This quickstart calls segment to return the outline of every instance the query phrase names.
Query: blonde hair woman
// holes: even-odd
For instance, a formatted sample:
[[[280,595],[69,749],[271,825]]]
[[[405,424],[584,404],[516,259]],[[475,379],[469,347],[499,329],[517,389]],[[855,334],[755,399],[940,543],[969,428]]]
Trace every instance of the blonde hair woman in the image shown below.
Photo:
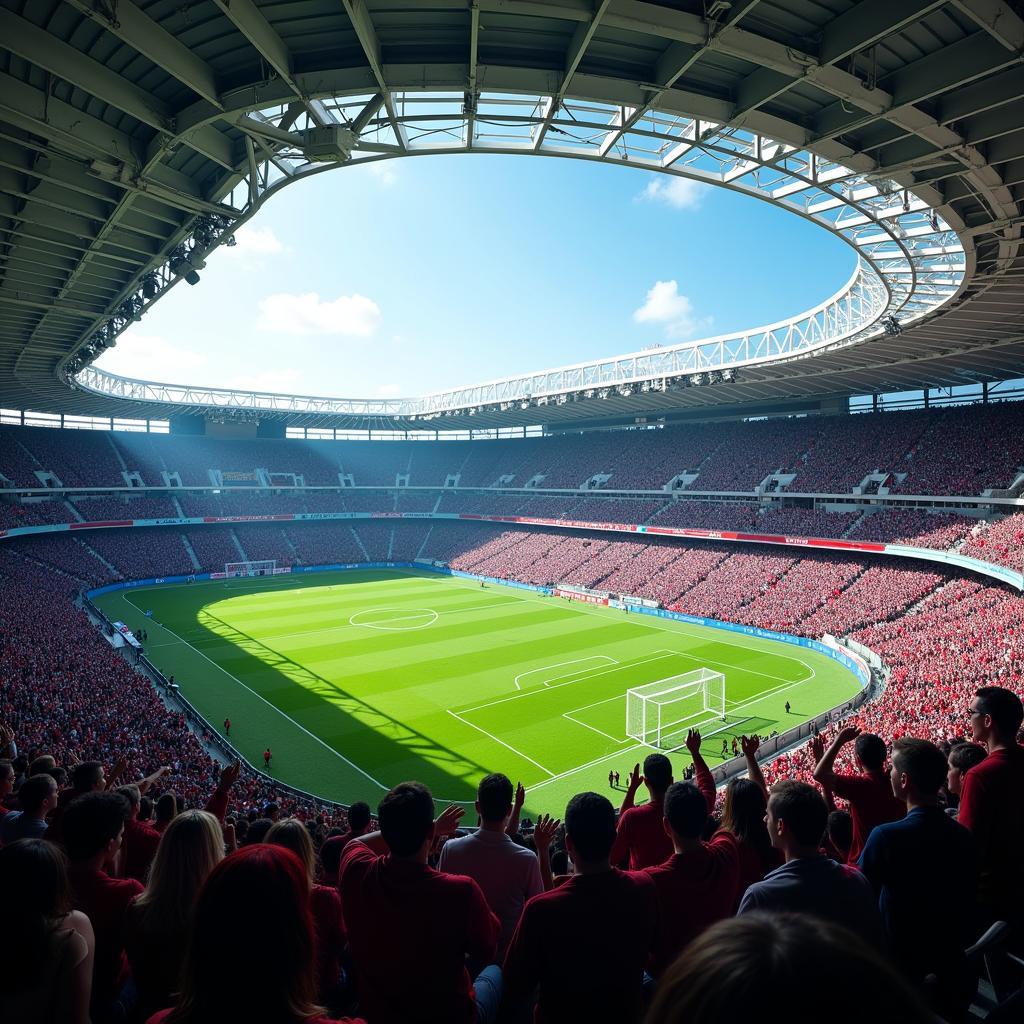
[[[151,867],[146,888],[127,909],[125,931],[125,947],[138,990],[137,1017],[141,1020],[170,1003],[172,994],[179,989],[181,972],[192,913],[199,890],[211,871],[224,858],[224,841],[220,824],[214,816],[204,811],[188,810],[173,818],[162,836]]]
[[[345,944],[345,938],[340,897],[336,887],[316,884],[317,870],[315,850],[308,829],[299,819],[289,818],[276,822],[266,834],[265,843],[287,848],[298,856],[308,877],[310,890],[310,908],[316,936],[317,998],[332,1010],[336,1009],[344,1000],[340,957]]]

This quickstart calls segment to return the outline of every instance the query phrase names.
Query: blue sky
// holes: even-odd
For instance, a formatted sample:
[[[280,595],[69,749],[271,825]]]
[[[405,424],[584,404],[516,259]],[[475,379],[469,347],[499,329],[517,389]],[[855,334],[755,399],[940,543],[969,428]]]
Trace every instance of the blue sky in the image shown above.
[[[98,364],[115,372],[162,381],[353,397],[409,395],[770,323],[815,305],[840,287],[853,270],[853,252],[822,229],[755,199],[649,172],[572,160],[460,155],[409,159],[324,173],[281,190],[239,233],[239,245],[213,254],[198,286],[177,285]]]

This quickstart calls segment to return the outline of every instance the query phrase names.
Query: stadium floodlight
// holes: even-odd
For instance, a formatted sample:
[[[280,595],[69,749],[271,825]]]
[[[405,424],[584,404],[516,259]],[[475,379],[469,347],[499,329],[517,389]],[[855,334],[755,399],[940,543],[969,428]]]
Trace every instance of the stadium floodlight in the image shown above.
[[[730,368],[725,368],[721,373],[722,378],[723,382],[733,382],[735,379],[735,372]]]
[[[900,335],[903,330],[902,326],[899,321],[895,316],[888,316],[883,322],[885,334],[888,336],[893,337]]]
[[[142,294],[145,300],[151,300],[155,298],[159,290],[159,281],[155,273],[150,273],[145,276],[142,283]]]
[[[697,373],[689,376],[689,383],[694,386],[702,386],[705,382],[705,378],[703,373]]]
[[[686,730],[697,727],[710,721],[724,719],[726,712],[724,674],[706,668],[702,668],[630,689],[626,692],[626,735],[639,742],[663,749],[675,749],[683,745]]]

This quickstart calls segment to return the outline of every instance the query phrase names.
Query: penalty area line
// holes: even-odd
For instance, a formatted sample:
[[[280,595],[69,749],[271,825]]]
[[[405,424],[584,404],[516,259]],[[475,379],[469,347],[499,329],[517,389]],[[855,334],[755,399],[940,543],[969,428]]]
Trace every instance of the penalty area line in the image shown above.
[[[514,684],[517,691],[522,689],[520,681],[526,677],[537,673],[570,665],[596,661],[603,661],[613,665],[620,664],[617,660],[606,655],[596,655],[547,665],[520,673],[514,679]],[[585,673],[586,668],[574,671],[547,677],[542,681],[542,685],[546,687],[556,680]]]
[[[486,737],[499,744],[518,756],[528,761],[542,771],[552,779],[556,777],[554,773],[527,755],[523,753],[504,741],[478,726],[466,720],[457,712],[448,709],[448,714],[464,724],[476,730]]]

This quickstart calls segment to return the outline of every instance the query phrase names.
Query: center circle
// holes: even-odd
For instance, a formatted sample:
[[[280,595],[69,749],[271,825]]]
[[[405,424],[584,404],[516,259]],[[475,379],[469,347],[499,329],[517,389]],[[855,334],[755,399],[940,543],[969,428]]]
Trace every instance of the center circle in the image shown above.
[[[425,628],[437,621],[440,613],[428,608],[413,608],[397,606],[383,606],[364,610],[354,613],[349,619],[349,625],[392,631],[412,630]]]

